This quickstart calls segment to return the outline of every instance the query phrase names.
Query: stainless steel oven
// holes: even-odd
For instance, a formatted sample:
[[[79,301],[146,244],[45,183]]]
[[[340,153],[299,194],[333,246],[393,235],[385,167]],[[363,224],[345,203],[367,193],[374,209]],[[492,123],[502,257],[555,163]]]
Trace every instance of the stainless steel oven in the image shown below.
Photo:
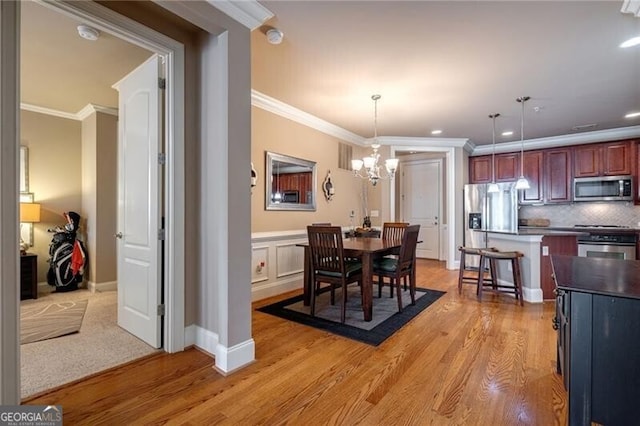
[[[589,235],[578,237],[578,256],[586,257],[610,258],[628,260],[635,260],[636,256],[637,234],[631,234],[597,233],[593,233]]]

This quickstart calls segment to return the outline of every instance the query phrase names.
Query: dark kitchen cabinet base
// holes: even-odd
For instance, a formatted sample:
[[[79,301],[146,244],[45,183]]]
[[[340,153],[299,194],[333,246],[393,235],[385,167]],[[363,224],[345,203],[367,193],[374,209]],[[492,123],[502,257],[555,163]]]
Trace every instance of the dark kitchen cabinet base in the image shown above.
[[[564,344],[568,346],[558,352],[566,360],[564,366],[565,382],[568,386],[569,425],[589,425],[593,422],[609,425],[635,425],[640,417],[640,406],[638,402],[640,395],[640,331],[640,300],[636,299],[570,291],[566,294],[569,298],[568,336],[564,336]]]

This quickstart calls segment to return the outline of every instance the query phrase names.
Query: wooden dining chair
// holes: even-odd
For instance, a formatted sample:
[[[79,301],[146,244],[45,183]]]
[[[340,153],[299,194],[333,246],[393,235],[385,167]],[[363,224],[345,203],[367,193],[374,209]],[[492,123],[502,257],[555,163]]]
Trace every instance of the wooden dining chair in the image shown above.
[[[382,288],[384,284],[384,277],[390,278],[390,287],[393,289],[395,283],[397,296],[399,313],[403,311],[402,302],[401,279],[405,278],[409,278],[409,288],[411,299],[411,304],[415,306],[415,294],[416,284],[415,271],[416,265],[415,258],[415,254],[419,233],[420,225],[410,225],[406,227],[403,236],[399,256],[396,258],[385,257],[374,261],[373,270],[373,276],[378,276],[379,296],[382,297]],[[391,297],[394,297],[392,292]]]
[[[408,222],[384,222],[383,225],[382,239],[391,240],[402,241],[403,236],[406,229],[409,224]],[[392,254],[385,257],[397,258],[399,252],[399,248],[398,250],[394,250]],[[407,290],[407,278],[405,275],[404,280],[404,289]],[[390,297],[393,297],[393,286],[390,286]]]
[[[362,266],[360,261],[345,261],[342,235],[340,226],[308,226],[307,230],[312,268],[311,295],[311,316],[315,316],[315,304],[316,296],[320,291],[321,283],[326,283],[330,285],[331,299],[331,305],[335,304],[335,288],[341,288],[342,295],[341,308],[341,322],[344,323],[346,315],[347,287],[349,283],[357,282],[362,290]]]
[[[395,240],[402,240],[403,235],[405,230],[410,223],[404,222],[385,222],[383,224],[382,239]]]

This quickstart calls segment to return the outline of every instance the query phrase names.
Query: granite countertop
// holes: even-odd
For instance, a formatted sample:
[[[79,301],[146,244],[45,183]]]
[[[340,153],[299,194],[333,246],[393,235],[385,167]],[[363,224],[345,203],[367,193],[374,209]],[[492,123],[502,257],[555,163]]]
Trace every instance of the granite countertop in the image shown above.
[[[565,290],[612,296],[640,299],[640,260],[625,260],[585,257],[551,255],[551,260],[553,271],[558,288]]]
[[[563,229],[543,227],[519,227],[518,231],[518,235],[532,235],[555,236],[574,236],[587,235],[590,233],[588,231],[571,229]]]
[[[525,230],[528,232],[532,231],[534,232],[538,231],[542,232],[547,231],[570,232],[579,234],[604,233],[624,234],[635,233],[640,233],[640,228],[627,227],[619,227],[621,228],[613,227],[557,227],[553,226],[547,227],[542,227],[523,226],[519,227],[519,232]]]

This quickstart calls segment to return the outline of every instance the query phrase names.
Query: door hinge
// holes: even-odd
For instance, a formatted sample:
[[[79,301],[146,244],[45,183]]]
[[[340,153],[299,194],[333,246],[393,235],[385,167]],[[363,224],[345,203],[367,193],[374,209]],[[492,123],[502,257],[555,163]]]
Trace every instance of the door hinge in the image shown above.
[[[158,240],[164,241],[165,239],[165,229],[159,229],[158,232]]]
[[[163,89],[163,91],[166,87],[166,79],[164,78],[159,78],[158,81],[158,85],[159,89]]]
[[[165,314],[165,305],[163,304],[161,304],[157,306],[157,315],[160,316],[164,316]]]
[[[167,164],[166,163],[166,154],[164,153],[159,153],[158,156],[158,164],[163,165]]]

